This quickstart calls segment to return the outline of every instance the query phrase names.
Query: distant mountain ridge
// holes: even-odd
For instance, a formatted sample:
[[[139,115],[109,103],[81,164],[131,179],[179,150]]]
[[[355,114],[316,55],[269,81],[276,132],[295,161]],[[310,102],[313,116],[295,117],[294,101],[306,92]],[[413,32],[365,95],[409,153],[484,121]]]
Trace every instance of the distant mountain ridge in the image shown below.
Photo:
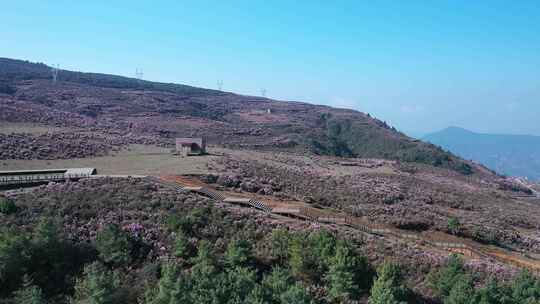
[[[477,133],[458,127],[450,127],[443,130],[424,136],[424,140],[439,146],[466,159],[470,159],[479,162],[500,173],[513,176],[521,176],[538,181],[540,180],[540,136],[526,135],[492,134],[487,134]]]

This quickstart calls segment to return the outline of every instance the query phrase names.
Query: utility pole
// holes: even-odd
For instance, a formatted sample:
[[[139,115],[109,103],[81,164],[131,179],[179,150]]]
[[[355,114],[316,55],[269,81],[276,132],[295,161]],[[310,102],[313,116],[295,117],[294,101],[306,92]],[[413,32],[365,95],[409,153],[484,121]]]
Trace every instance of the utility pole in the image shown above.
[[[59,65],[57,64],[55,65],[53,65],[51,69],[53,84],[56,84],[58,79],[58,77]]]

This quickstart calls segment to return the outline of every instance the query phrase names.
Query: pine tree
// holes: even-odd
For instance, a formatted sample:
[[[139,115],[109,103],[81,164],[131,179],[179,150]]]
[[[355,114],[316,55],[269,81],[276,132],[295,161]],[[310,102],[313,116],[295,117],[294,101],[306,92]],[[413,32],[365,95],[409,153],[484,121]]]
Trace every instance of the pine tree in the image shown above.
[[[32,275],[35,284],[40,286],[47,295],[62,293],[68,285],[65,276],[78,269],[78,265],[74,265],[73,261],[66,256],[70,251],[70,246],[65,240],[60,224],[56,221],[50,218],[42,218],[34,229],[32,235],[32,253],[31,266],[34,271]]]
[[[359,295],[360,291],[368,286],[368,282],[371,278],[371,273],[368,266],[367,261],[364,257],[359,257],[350,246],[343,241],[339,241],[336,246],[335,254],[330,260],[329,270],[325,278],[328,283],[329,293],[329,297],[334,300],[338,300],[343,301],[347,299],[355,299]]]
[[[245,267],[240,267],[238,266],[234,268],[227,271],[226,278],[224,283],[225,290],[219,293],[221,298],[226,299],[227,303],[246,303],[246,300],[251,296],[257,284],[256,278],[257,278],[255,271],[252,270]]]
[[[449,230],[452,234],[457,235],[460,233],[461,229],[461,225],[458,218],[454,217],[450,217],[448,220],[447,226],[448,232]]]
[[[279,298],[282,304],[287,304],[291,303],[298,304],[306,304],[311,303],[314,301],[311,297],[301,285],[297,283],[290,286],[289,287],[284,293],[280,294]]]
[[[316,256],[315,263],[315,277],[322,277],[324,273],[328,272],[328,266],[332,257],[333,257],[335,253],[336,241],[335,237],[327,231],[323,230],[318,232],[310,234],[309,239],[310,246],[310,250],[315,258]]]
[[[252,248],[251,244],[248,241],[235,239],[230,242],[227,247],[226,251],[224,255],[224,265],[231,269],[240,266],[247,266],[253,257]]]
[[[313,278],[315,273],[315,264],[313,256],[313,253],[306,238],[306,235],[302,234],[298,234],[293,236],[289,243],[289,266],[293,275],[297,278],[302,278],[308,280]]]
[[[14,201],[5,197],[1,195],[0,196],[0,213],[5,214],[11,214],[16,212],[17,211],[17,207],[14,202]]]
[[[444,304],[472,304],[477,303],[476,299],[473,285],[472,280],[468,275],[461,275],[456,278],[455,283],[449,293],[448,297],[444,300]]]
[[[437,273],[432,273],[428,278],[433,289],[434,289],[438,296],[444,299],[449,296],[451,289],[464,273],[463,263],[460,257],[454,254],[451,254],[447,266]]]
[[[406,303],[409,292],[404,283],[404,279],[400,269],[397,265],[389,262],[384,262],[379,268],[377,274],[378,276],[371,289],[370,304],[393,304]]]
[[[72,302],[75,304],[112,304],[119,303],[118,291],[120,284],[120,282],[117,274],[106,269],[103,265],[98,262],[95,262],[84,267],[83,277],[77,279],[75,287],[75,294]]]
[[[288,270],[280,267],[275,267],[272,271],[263,278],[262,285],[264,303],[278,304],[299,303],[312,303],[313,301],[312,297],[301,286],[296,283]]]
[[[540,283],[528,270],[523,270],[518,277],[514,279],[513,283],[511,285],[511,297],[515,303],[537,303],[540,299]]]
[[[52,250],[60,246],[60,244],[62,241],[62,236],[59,225],[49,218],[42,218],[35,228],[33,232],[33,243],[44,249]]]
[[[274,267],[272,271],[263,278],[262,284],[263,288],[266,292],[266,297],[267,302],[272,303],[280,303],[280,295],[286,292],[289,287],[293,281],[290,273],[286,269],[279,267]]]
[[[184,259],[189,259],[192,255],[194,250],[192,245],[189,240],[185,234],[185,233],[180,230],[179,230],[176,235],[174,242],[174,255],[177,257]]]
[[[41,290],[38,286],[33,285],[32,281],[25,275],[23,279],[23,283],[21,288],[14,293],[13,303],[20,304],[45,304],[46,302]]]
[[[131,253],[132,246],[127,235],[115,224],[110,224],[96,234],[96,247],[99,253],[99,257],[106,263],[118,265],[123,265],[128,264],[131,260],[130,252]]]
[[[488,281],[485,287],[478,291],[478,304],[511,304],[510,297],[510,290],[507,285],[499,284],[493,279]]]
[[[283,293],[279,296],[279,300],[280,299],[282,304],[290,303],[301,304],[306,304],[311,303],[314,301],[311,297],[306,291],[300,284],[296,283],[296,284],[292,285]]]
[[[172,262],[167,262],[162,265],[161,278],[159,279],[157,289],[153,290],[150,290],[146,297],[145,303],[150,304],[187,304],[191,303],[189,294],[190,292],[188,284],[182,275],[178,266]]]
[[[190,260],[194,264],[203,264],[215,266],[216,258],[214,253],[212,244],[209,241],[205,240],[201,240],[198,245],[197,248],[197,255]]]
[[[217,292],[224,283],[225,278],[223,273],[220,274],[216,266],[216,258],[212,246],[208,241],[204,240],[199,243],[197,256],[192,259],[193,267],[191,268],[190,281],[192,285],[191,294],[191,298],[194,303],[213,303],[218,300]]]
[[[19,287],[24,274],[27,269],[31,254],[29,250],[30,244],[26,236],[13,229],[1,227],[0,232],[0,298],[8,296],[11,292]]]
[[[245,303],[256,304],[267,304],[270,302],[266,300],[266,294],[264,289],[260,284],[256,284],[253,289],[246,299]]]
[[[159,304],[167,304],[171,302],[172,294],[175,288],[176,283],[179,275],[179,270],[176,264],[172,263],[166,263],[162,266],[161,277],[158,282],[157,295],[152,303]]]
[[[283,229],[273,229],[271,236],[271,240],[272,256],[279,261],[280,265],[284,265],[286,259],[287,259],[289,252],[288,253],[289,248],[290,238],[291,238],[290,234],[287,230]]]

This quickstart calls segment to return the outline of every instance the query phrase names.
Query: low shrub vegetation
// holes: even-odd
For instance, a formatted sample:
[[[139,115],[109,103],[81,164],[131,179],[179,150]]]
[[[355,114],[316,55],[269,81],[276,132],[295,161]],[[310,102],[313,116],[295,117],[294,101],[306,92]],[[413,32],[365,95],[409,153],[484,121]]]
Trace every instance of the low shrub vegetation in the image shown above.
[[[0,304],[23,303],[141,303],[145,304],[202,303],[370,303],[423,303],[415,288],[412,292],[407,270],[390,261],[373,263],[365,256],[364,245],[341,234],[334,234],[322,228],[308,231],[304,229],[289,230],[285,227],[254,224],[261,218],[243,213],[235,213],[212,204],[209,200],[190,194],[161,190],[150,184],[127,180],[90,181],[45,187],[15,197],[16,211],[0,218]],[[533,303],[540,299],[540,283],[528,273],[523,273],[513,281],[502,283],[494,280],[479,287],[476,277],[469,274],[459,258],[452,256],[446,266],[432,271],[428,278],[433,292],[442,303]]]
[[[0,196],[0,213],[5,214],[11,214],[15,212],[16,212],[17,208],[13,200],[7,198],[2,196]]]

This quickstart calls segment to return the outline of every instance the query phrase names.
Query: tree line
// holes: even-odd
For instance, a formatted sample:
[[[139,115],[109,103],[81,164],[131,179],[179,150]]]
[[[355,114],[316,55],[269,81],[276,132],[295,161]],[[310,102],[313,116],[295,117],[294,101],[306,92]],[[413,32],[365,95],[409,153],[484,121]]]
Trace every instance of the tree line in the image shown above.
[[[197,209],[185,216],[172,215],[162,224],[171,236],[171,242],[161,258],[153,261],[146,259],[150,247],[143,240],[114,224],[103,225],[91,243],[81,243],[70,240],[56,220],[45,217],[31,229],[0,228],[0,303],[91,303],[95,304],[120,303],[160,304],[191,303],[353,303],[366,300],[373,304],[417,303],[420,299],[408,286],[403,267],[391,261],[382,262],[376,269],[358,250],[354,241],[340,238],[325,230],[310,232],[294,232],[284,229],[273,229],[263,241],[255,239],[255,228],[243,227],[227,234],[226,244],[221,248],[216,241],[202,237],[200,231],[208,227],[205,223],[206,209]],[[502,304],[537,303],[540,299],[540,282],[528,272],[523,272],[512,281],[504,283],[492,280],[482,285],[468,272],[459,256],[452,255],[446,266],[434,270],[425,278],[436,297],[443,304]]]

